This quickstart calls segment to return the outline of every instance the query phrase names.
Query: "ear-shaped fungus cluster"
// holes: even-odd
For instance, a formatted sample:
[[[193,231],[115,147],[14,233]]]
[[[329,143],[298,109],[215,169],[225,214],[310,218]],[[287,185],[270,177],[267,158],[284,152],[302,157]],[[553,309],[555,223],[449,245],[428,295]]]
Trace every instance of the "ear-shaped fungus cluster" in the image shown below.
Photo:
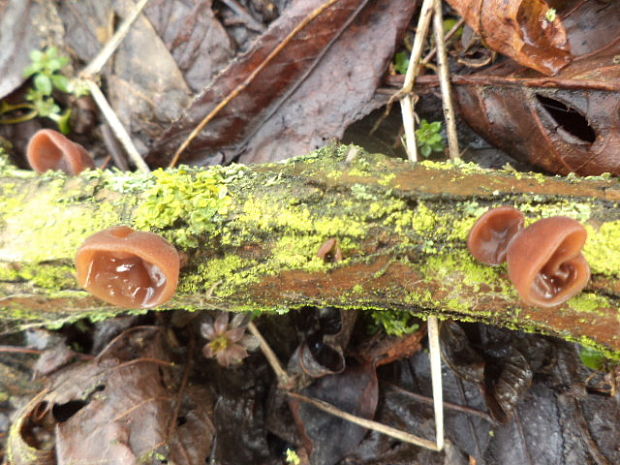
[[[167,241],[154,233],[137,231],[125,226],[117,226],[99,232],[89,237],[78,250],[76,257],[77,277],[80,285],[97,297],[109,303],[126,308],[146,308],[158,306],[172,298],[177,286],[180,267],[180,260],[176,249]]]
[[[27,148],[27,159],[32,169],[40,173],[50,170],[60,170],[71,175],[76,175],[85,170],[95,168],[95,164],[84,147],[70,140],[58,131],[47,129],[37,131],[31,138]]]
[[[508,275],[525,303],[542,307],[550,307],[559,305],[580,292],[586,286],[590,276],[590,269],[581,252],[587,236],[585,228],[579,223],[571,218],[560,216],[543,219],[524,229],[524,215],[518,210],[511,207],[499,207],[484,214],[473,227],[468,238],[468,247],[473,256],[483,263],[497,265],[507,261]]]

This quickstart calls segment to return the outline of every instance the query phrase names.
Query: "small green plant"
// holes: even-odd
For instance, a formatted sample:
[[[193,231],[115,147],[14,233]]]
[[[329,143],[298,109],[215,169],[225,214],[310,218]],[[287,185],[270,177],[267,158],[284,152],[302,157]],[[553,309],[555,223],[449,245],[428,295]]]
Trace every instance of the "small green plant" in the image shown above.
[[[443,137],[441,133],[442,129],[442,123],[439,121],[435,121],[430,123],[424,119],[422,119],[419,128],[415,131],[418,148],[423,156],[426,157],[430,156],[434,152],[443,152],[445,148],[445,145]]]
[[[604,371],[609,369],[610,362],[603,353],[595,349],[586,346],[582,346],[580,352],[580,358],[582,362],[585,366],[594,370]]]
[[[62,69],[68,65],[70,61],[68,57],[60,55],[56,47],[49,47],[44,51],[34,50],[30,53],[31,63],[24,71],[24,77],[32,78],[33,88],[29,89],[26,95],[26,99],[29,103],[10,104],[5,101],[0,102],[0,123],[13,124],[29,120],[38,117],[46,117],[55,121],[61,131],[66,134],[70,131],[69,122],[72,110],[68,109],[63,112],[53,97],[54,90],[66,93],[81,94],[74,89],[69,78],[61,73]]]
[[[406,74],[409,65],[410,57],[410,53],[402,51],[395,54],[394,59],[394,70],[399,74]]]
[[[553,8],[549,8],[545,14],[545,19],[550,23],[554,21],[557,17],[557,11]]]
[[[375,332],[380,329],[384,330],[386,334],[400,337],[414,332],[419,329],[419,325],[414,322],[414,317],[411,312],[403,310],[404,311],[394,310],[375,310],[370,313],[372,319],[371,330]]]
[[[286,463],[293,465],[299,465],[301,464],[301,460],[299,456],[296,451],[291,449],[287,449],[286,452],[286,458],[285,456]]]

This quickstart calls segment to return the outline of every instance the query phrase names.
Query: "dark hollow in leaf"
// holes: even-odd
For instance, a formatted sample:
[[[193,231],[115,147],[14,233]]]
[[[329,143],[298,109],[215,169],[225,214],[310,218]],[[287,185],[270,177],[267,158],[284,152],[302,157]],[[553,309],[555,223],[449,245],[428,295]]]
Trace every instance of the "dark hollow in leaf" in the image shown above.
[[[52,409],[53,416],[57,422],[61,423],[66,421],[74,415],[89,403],[87,401],[79,400],[72,400],[62,404],[55,404]]]
[[[322,340],[322,336],[318,334],[314,334],[309,336],[305,344],[302,344],[300,348],[300,363],[302,368],[305,373],[312,377],[319,377],[342,372],[345,367],[345,362],[343,353],[341,347],[333,347],[327,344]]]
[[[597,136],[594,130],[590,125],[587,119],[576,109],[558,100],[537,93],[534,95],[543,108],[558,125],[558,133],[565,138],[568,143],[580,143],[586,145],[593,144]]]
[[[333,307],[324,307],[318,309],[319,321],[320,329],[323,334],[333,335],[338,333],[342,328],[342,321],[341,310]]]

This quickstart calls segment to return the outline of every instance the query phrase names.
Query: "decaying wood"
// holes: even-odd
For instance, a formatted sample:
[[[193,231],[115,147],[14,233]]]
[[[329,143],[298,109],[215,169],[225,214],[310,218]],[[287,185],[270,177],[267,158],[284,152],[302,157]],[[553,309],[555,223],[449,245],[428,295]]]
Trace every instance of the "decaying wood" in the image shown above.
[[[555,178],[504,171],[486,171],[465,163],[410,163],[377,155],[362,154],[347,162],[347,147],[338,147],[277,164],[192,170],[157,171],[152,174],[88,173],[70,180],[56,174],[41,177],[8,168],[0,173],[0,309],[5,330],[39,322],[56,323],[83,316],[103,317],[117,311],[79,289],[73,274],[73,255],[84,238],[100,229],[122,223],[162,233],[188,256],[176,297],[165,308],[280,311],[310,305],[330,305],[351,308],[407,310],[419,315],[477,321],[554,335],[595,346],[617,356],[620,352],[620,185],[613,178]],[[556,308],[544,309],[523,305],[507,278],[505,267],[487,267],[474,262],[465,245],[468,229],[484,211],[497,205],[513,205],[523,210],[529,221],[561,213],[584,222],[590,235],[584,252],[594,274],[583,294]],[[327,240],[337,238],[345,259],[333,262],[316,254]]]

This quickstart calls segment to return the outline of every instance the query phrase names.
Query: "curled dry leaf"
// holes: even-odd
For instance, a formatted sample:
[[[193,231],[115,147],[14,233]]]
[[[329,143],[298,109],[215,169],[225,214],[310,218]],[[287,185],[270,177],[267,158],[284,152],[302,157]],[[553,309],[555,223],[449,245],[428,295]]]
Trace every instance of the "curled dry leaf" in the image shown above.
[[[557,77],[540,79],[529,71],[507,63],[481,75],[460,81],[465,85],[454,86],[462,115],[473,129],[492,143],[520,160],[527,161],[550,172],[564,174],[572,172],[582,175],[596,175],[606,172],[620,175],[620,68],[620,64],[614,64],[613,60],[620,52],[620,39],[596,54],[580,57],[562,71]]]
[[[187,465],[205,462],[209,456],[213,429],[208,415],[212,399],[191,389],[186,392],[179,410],[175,408],[174,401],[177,395],[181,372],[169,368],[170,354],[158,331],[128,331],[96,359],[87,363],[77,363],[60,370],[49,379],[49,386],[18,412],[8,438],[7,457],[11,465],[22,465],[96,463],[101,465],[149,463],[144,458],[159,456],[161,450],[170,462]],[[171,429],[179,421],[175,414],[186,419],[186,424],[196,427],[191,431],[181,425]],[[170,446],[168,453],[164,446]]]
[[[448,0],[449,4],[461,14],[469,26],[479,34],[492,49],[509,56],[521,64],[548,75],[554,75],[571,61],[570,49],[565,29],[558,16],[551,20],[548,14],[550,7],[544,0]]]
[[[555,77],[541,77],[539,73],[508,61],[475,75],[455,77],[455,88],[462,114],[470,126],[489,141],[518,159],[529,162],[553,173],[567,174],[573,172],[583,175],[595,175],[607,172],[620,175],[620,66],[616,58],[620,53],[620,40],[616,33],[620,18],[620,2],[599,3],[582,0],[573,0],[563,5],[562,12],[572,50],[577,57]]]

